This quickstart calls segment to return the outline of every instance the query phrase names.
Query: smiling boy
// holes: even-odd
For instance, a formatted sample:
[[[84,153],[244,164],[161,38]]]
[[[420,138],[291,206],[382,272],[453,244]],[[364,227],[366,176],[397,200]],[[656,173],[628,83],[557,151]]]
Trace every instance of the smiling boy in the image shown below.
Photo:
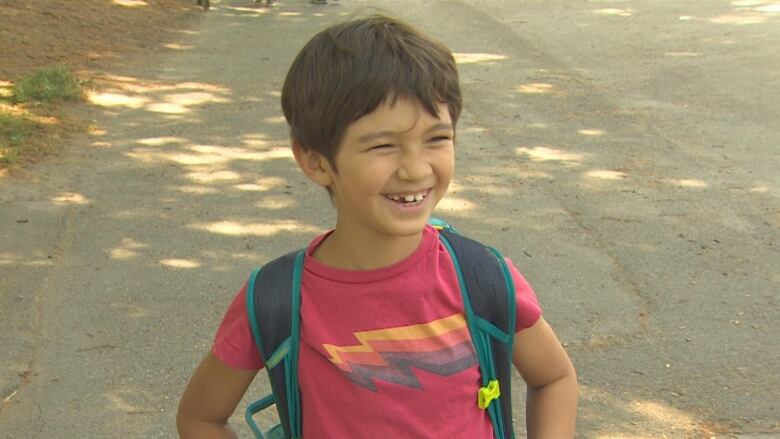
[[[480,387],[480,372],[464,315],[464,306],[451,256],[438,240],[438,231],[427,224],[436,205],[446,193],[454,172],[454,138],[462,103],[455,62],[448,48],[395,19],[374,16],[333,26],[313,37],[294,61],[283,87],[282,106],[291,129],[292,147],[297,165],[310,180],[328,190],[338,216],[332,230],[314,239],[306,249],[301,285],[299,377],[305,438],[493,438],[493,426],[485,411],[476,406],[475,395]],[[533,291],[519,272],[508,262],[516,293],[516,329],[512,362],[528,385],[527,426],[529,437],[564,438],[573,437],[577,395],[576,375],[565,351],[544,319]],[[263,362],[253,339],[247,316],[245,284],[231,303],[219,328],[212,349],[200,363],[181,399],[177,421],[180,437],[235,437],[227,421]]]

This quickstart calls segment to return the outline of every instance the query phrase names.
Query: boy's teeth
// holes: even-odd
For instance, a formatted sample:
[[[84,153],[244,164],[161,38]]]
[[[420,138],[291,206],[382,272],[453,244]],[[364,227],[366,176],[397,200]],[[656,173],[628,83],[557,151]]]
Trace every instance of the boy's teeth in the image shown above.
[[[405,202],[409,203],[422,201],[425,197],[424,192],[419,194],[413,194],[401,196],[395,195],[387,195],[388,198],[394,201]]]

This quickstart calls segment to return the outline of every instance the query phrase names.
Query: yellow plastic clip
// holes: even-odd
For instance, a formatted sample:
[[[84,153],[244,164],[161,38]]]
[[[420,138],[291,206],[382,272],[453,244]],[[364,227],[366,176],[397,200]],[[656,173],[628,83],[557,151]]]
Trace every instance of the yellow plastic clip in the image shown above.
[[[487,409],[492,401],[500,397],[500,391],[499,384],[498,380],[491,380],[486,387],[480,388],[478,394],[478,405],[480,409]]]

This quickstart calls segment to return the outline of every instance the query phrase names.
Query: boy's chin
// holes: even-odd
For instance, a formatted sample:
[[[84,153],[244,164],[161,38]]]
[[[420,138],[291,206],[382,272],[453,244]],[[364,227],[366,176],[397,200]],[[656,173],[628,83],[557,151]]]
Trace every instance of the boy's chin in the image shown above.
[[[397,224],[393,229],[393,234],[394,234],[400,237],[408,237],[417,236],[423,232],[428,223],[428,218],[426,218],[419,220],[405,222],[404,224]]]

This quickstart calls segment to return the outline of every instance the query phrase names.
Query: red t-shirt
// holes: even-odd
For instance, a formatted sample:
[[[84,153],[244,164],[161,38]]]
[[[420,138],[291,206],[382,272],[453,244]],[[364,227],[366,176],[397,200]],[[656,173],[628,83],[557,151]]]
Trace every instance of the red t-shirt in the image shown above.
[[[367,271],[348,271],[325,266],[310,255],[326,235],[315,238],[307,249],[301,291],[301,338],[299,358],[299,381],[302,395],[303,435],[306,439],[343,437],[492,438],[492,427],[487,412],[477,407],[477,393],[481,385],[478,363],[468,330],[456,273],[448,252],[439,240],[437,230],[427,227],[419,246],[411,256],[389,267]],[[229,307],[216,335],[212,351],[226,366],[244,369],[258,369],[263,365],[248,323],[245,285],[238,293]],[[541,313],[535,294],[518,270],[507,260],[515,283],[517,310],[516,330],[527,328],[537,321]]]

